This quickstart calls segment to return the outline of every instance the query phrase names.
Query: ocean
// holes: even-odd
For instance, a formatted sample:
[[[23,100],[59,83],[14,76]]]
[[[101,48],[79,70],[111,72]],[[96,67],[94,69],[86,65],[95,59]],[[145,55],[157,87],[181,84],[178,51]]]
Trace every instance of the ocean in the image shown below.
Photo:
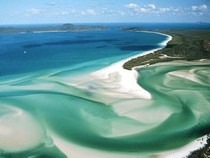
[[[160,157],[165,152],[177,149],[210,132],[210,115],[209,82],[205,75],[209,73],[209,63],[178,63],[147,67],[131,71],[122,69],[118,62],[146,52],[162,48],[169,37],[165,35],[149,32],[141,32],[121,31],[115,28],[129,24],[109,24],[112,29],[93,31],[24,33],[16,34],[0,34],[0,143],[0,157],[29,158],[118,158],[139,158]],[[137,88],[142,87],[139,96],[134,94],[138,92],[130,81],[128,76],[134,77]],[[147,28],[162,26],[149,24]],[[144,97],[145,90],[149,93],[148,97]],[[177,26],[169,24],[169,29]]]
[[[100,68],[108,65],[127,57],[137,54],[143,51],[158,48],[160,47],[160,43],[167,37],[155,34],[141,33],[137,35],[133,32],[124,32],[116,30],[106,30],[104,31],[95,31],[73,32],[56,32],[37,33],[15,34],[10,34],[0,35],[0,41],[1,39],[0,47],[1,65],[0,73],[1,75],[21,73],[27,72],[44,70],[45,69],[61,67],[77,65],[83,63],[97,61],[95,60],[107,59],[105,63],[102,62],[98,63],[97,67]]]

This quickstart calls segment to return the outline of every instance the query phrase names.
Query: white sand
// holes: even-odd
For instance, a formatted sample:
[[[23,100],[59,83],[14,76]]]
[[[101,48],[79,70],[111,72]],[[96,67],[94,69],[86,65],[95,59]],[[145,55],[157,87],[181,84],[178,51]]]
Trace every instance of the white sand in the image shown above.
[[[50,136],[51,135],[55,145],[69,158],[82,158],[86,157],[97,158],[152,158],[150,157],[159,158],[186,158],[190,153],[191,152],[198,149],[202,147],[206,144],[207,136],[206,136],[199,138],[196,140],[183,147],[178,149],[160,153],[159,154],[155,154],[152,156],[151,157],[152,153],[148,154],[131,153],[111,152],[84,147],[80,145],[78,145],[68,141],[68,142],[54,134],[50,132]]]
[[[160,49],[154,49],[150,51],[146,51],[143,53],[136,55],[124,60],[122,60],[103,69],[95,72],[91,74],[92,76],[98,80],[100,80],[100,82],[105,84],[110,83],[111,85],[110,90],[114,89],[116,93],[120,93],[125,95],[125,97],[131,96],[140,98],[151,99],[151,97],[150,93],[145,90],[137,84],[137,80],[138,74],[135,69],[129,70],[127,70],[123,68],[123,64],[130,59],[145,55],[146,54],[152,53],[163,48],[158,48]],[[169,38],[160,44],[164,47],[172,38],[171,36],[165,35]],[[151,32],[149,33],[153,33],[155,32]],[[158,33],[156,34],[160,34],[162,33]],[[164,35],[166,34],[161,34]]]
[[[137,79],[138,75],[136,71],[134,70],[129,71],[122,68],[122,64],[125,62],[119,62],[108,67],[93,73],[91,75],[95,78],[102,84],[107,85],[108,83],[109,90],[111,93],[114,89],[115,93],[127,95],[125,97],[131,96],[135,97],[151,99],[151,95],[137,84]]]
[[[44,131],[36,121],[29,115],[25,112],[21,110],[11,106],[7,105],[1,105],[0,114],[0,149],[7,152],[19,152],[34,148],[35,147],[43,143],[44,137],[45,136]]]
[[[111,152],[100,150],[95,149],[91,148],[84,147],[80,145],[75,144],[68,141],[68,142],[61,138],[57,136],[57,135],[50,132],[50,134],[52,137],[55,145],[69,158],[129,158],[150,158],[145,155],[141,154],[141,157],[137,152],[136,154],[128,153],[126,154],[122,152],[123,153],[117,152]]]
[[[181,70],[179,71],[175,71],[168,73],[171,75],[186,79],[190,80],[194,82],[198,82],[199,84],[199,80],[198,80],[193,72],[194,71]]]
[[[186,158],[191,152],[201,148],[204,146],[205,146],[207,138],[206,134],[205,136],[202,137],[197,139],[197,140],[194,141],[183,147],[178,149],[166,152],[159,155],[158,158]]]

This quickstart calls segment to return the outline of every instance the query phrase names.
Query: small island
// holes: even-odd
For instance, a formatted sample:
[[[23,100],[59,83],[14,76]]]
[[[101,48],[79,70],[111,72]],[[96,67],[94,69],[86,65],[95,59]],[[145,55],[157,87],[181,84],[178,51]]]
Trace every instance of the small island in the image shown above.
[[[67,23],[65,24],[61,24],[41,25],[37,26],[31,25],[13,26],[0,26],[0,34],[4,34],[19,33],[25,33],[42,32],[65,32],[80,31],[84,31],[99,30],[103,30],[108,28],[105,26],[101,26],[83,25],[78,25]]]

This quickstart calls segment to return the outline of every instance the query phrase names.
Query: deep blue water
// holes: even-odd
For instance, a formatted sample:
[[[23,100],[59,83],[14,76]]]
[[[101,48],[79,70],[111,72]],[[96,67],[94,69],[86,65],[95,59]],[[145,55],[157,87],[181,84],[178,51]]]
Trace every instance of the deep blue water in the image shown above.
[[[92,69],[98,69],[106,66],[120,60],[144,51],[160,47],[160,42],[166,39],[166,36],[156,34],[119,31],[117,28],[122,27],[140,27],[145,30],[170,29],[210,29],[210,23],[137,23],[109,23],[111,24],[103,23],[81,24],[79,25],[104,25],[108,27],[108,30],[98,31],[68,32],[59,32],[37,33],[15,34],[0,34],[0,76],[11,74],[14,74],[27,72],[44,70],[46,69],[63,67],[76,65],[96,61],[92,65]],[[42,25],[12,25],[18,27],[36,27],[49,26],[49,24]],[[91,64],[86,64],[86,68],[91,68]],[[57,23],[52,25],[58,25]]]
[[[97,63],[98,66],[94,66],[95,69],[103,67],[122,59],[146,50],[154,49],[160,47],[160,43],[168,37],[162,35],[150,33],[144,33],[130,32],[115,30],[104,30],[102,31],[94,31],[72,32],[59,32],[37,33],[13,34],[4,34],[0,35],[0,75],[3,76],[3,75],[20,73],[43,70],[51,68],[57,68],[61,67],[77,65],[78,64],[100,60],[100,62]],[[101,60],[104,59],[103,63]]]

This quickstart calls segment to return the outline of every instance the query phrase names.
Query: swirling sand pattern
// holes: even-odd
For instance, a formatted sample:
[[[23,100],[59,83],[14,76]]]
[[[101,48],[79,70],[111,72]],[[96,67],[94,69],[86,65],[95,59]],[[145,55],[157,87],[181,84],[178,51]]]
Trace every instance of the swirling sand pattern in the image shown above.
[[[160,65],[156,66],[146,67],[138,69],[139,77],[137,83],[152,95],[152,99],[132,98],[115,98],[115,95],[109,96],[98,91],[105,88],[97,80],[93,91],[81,87],[77,85],[72,85],[68,79],[68,71],[65,69],[65,77],[61,75],[62,71],[54,74],[50,73],[33,73],[23,76],[17,74],[10,77],[14,79],[2,78],[0,81],[0,149],[0,157],[31,157],[35,158],[48,157],[56,157],[61,158],[70,156],[57,146],[55,142],[54,135],[58,138],[70,144],[74,144],[103,153],[104,152],[113,153],[112,158],[122,154],[128,157],[142,157],[156,156],[162,151],[180,147],[188,143],[194,139],[204,135],[210,132],[210,68],[210,64],[190,64]],[[110,99],[109,104],[94,98],[99,97],[106,97]],[[90,87],[89,83],[84,81],[83,86]],[[91,157],[96,157],[93,152]],[[77,156],[83,158],[85,155]]]

